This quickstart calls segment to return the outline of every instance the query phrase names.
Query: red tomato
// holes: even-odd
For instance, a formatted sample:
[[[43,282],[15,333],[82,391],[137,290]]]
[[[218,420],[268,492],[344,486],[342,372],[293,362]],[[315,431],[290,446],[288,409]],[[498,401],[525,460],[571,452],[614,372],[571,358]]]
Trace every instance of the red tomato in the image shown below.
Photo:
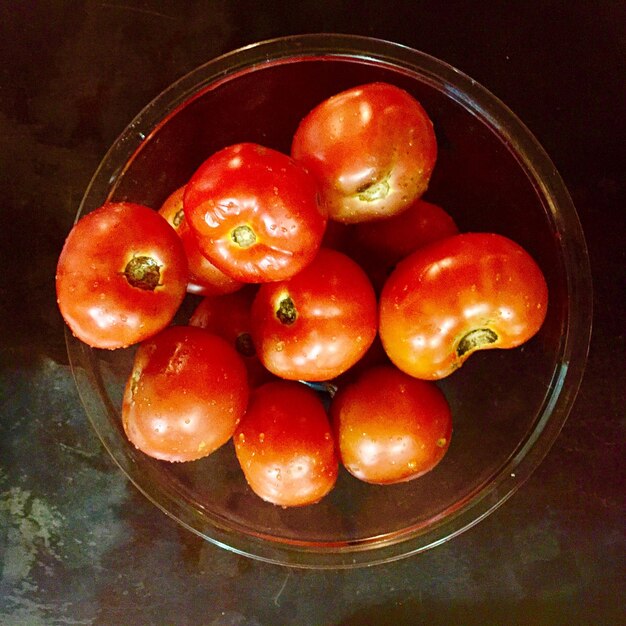
[[[148,207],[130,203],[108,203],[81,218],[69,233],[58,261],[56,277],[57,300],[62,315],[75,336],[92,347],[111,349],[129,346],[157,333],[169,324],[184,298],[187,281],[188,269],[183,247],[176,233],[162,216]]]
[[[193,313],[189,321],[190,325],[206,329],[226,339],[241,355],[247,367],[249,383],[252,388],[269,380],[271,375],[258,358],[251,333],[251,306],[257,291],[256,286],[249,285],[234,293],[220,296],[208,296],[201,301]]]
[[[321,103],[302,120],[293,138],[291,155],[299,161],[320,181],[323,197],[330,217],[341,222],[358,222],[390,216],[403,210],[426,190],[436,161],[437,147],[432,122],[418,101],[405,91],[387,83],[371,83],[342,92]]]
[[[322,381],[332,379],[348,369],[362,357],[372,343],[376,334],[377,316],[376,298],[371,283],[361,268],[345,254],[329,249],[322,249],[313,262],[298,274],[287,281],[261,285],[253,304],[252,315],[253,338],[260,358],[267,369],[280,377],[293,380]]]
[[[136,353],[132,372],[125,389],[122,411],[123,427],[129,439],[138,449],[155,458],[172,462],[190,461],[205,457],[230,439],[246,408],[249,394],[245,367],[239,355],[225,340],[200,328],[172,326],[140,345]]]
[[[378,366],[366,371],[357,381],[339,391],[332,401],[330,410],[342,463],[351,474],[363,481],[376,484],[390,484],[414,479],[433,469],[443,458],[449,446],[452,433],[452,421],[450,409],[444,395],[433,383],[415,379],[401,372],[392,366]]]
[[[159,212],[177,232],[183,244],[189,265],[189,281],[187,287],[188,292],[204,296],[232,293],[242,287],[242,283],[227,275],[210,262],[201,252],[195,237],[184,218],[183,203],[184,186],[176,190],[166,199]]]
[[[296,382],[278,381],[262,385],[252,392],[248,409],[234,435],[234,442],[236,454],[246,479],[252,490],[261,498],[271,503],[284,506],[299,506],[316,503],[334,487],[338,473],[338,462],[331,427],[322,403],[315,392]]]
[[[318,202],[318,192],[316,182],[303,167],[284,154],[255,144],[245,143],[228,147],[216,153],[203,163],[188,183],[184,195],[184,211],[204,255],[227,274],[243,282],[265,282],[285,279],[297,273],[313,259],[320,245],[326,225],[326,216]]]
[[[404,211],[389,218],[355,225],[352,246],[354,257],[365,269],[379,291],[388,276],[399,261],[421,247],[443,238],[457,234],[458,230],[452,217],[439,206],[425,201],[419,198]]]
[[[547,286],[541,270],[526,251],[508,238],[496,234],[474,233],[457,235],[439,241],[417,251],[402,261],[388,279],[381,294],[379,332],[385,350],[390,358],[400,369],[417,378],[440,379],[452,373],[474,352],[483,349],[516,347],[529,339],[540,329],[546,314],[548,297]]]

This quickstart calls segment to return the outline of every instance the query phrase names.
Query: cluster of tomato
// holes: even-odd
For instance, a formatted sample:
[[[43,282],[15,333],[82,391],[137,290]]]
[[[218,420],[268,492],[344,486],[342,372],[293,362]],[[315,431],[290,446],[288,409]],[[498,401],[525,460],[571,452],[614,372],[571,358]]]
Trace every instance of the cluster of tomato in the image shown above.
[[[294,136],[290,156],[250,142],[229,146],[209,157],[183,187],[173,192],[158,212],[135,203],[108,203],[79,220],[68,237],[57,265],[57,294],[61,313],[75,335],[94,348],[118,349],[140,342],[122,402],[123,427],[131,443],[147,454],[166,461],[191,461],[204,457],[233,438],[237,458],[252,490],[267,501],[287,507],[318,502],[336,483],[340,462],[354,476],[369,483],[386,484],[409,480],[428,472],[442,459],[451,441],[452,419],[446,399],[433,381],[449,375],[477,349],[516,347],[538,332],[546,313],[548,287],[534,260],[513,241],[493,233],[459,233],[452,218],[440,207],[422,200],[435,164],[437,149],[432,123],[419,103],[405,91],[389,84],[375,83],[345,91],[319,104],[301,122]],[[187,292],[203,296],[187,325],[170,325]],[[328,390],[328,411],[318,389]]]

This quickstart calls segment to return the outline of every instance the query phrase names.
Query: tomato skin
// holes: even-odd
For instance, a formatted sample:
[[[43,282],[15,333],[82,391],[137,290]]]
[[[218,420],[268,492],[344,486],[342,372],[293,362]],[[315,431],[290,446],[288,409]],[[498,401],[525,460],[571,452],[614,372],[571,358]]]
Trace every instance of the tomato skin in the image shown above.
[[[256,285],[247,285],[242,289],[234,293],[217,296],[206,296],[198,305],[189,319],[189,325],[203,328],[224,338],[236,349],[241,356],[247,368],[249,385],[253,388],[269,380],[272,376],[268,370],[263,366],[257,354],[252,337],[251,308],[257,289]]]
[[[387,278],[400,260],[420,248],[440,239],[458,234],[458,229],[452,217],[443,209],[435,204],[417,198],[406,210],[389,218],[370,222],[359,223],[354,226],[354,234],[351,246],[351,254],[365,270],[378,292],[380,292]]]
[[[351,474],[362,481],[375,484],[390,484],[412,480],[421,476],[433,469],[443,458],[450,444],[452,433],[452,419],[450,409],[442,392],[431,382],[415,379],[389,365],[373,367],[366,371],[353,383],[341,389],[331,403],[330,412],[342,463]]]
[[[316,503],[331,491],[335,484],[338,473],[338,461],[330,423],[322,403],[316,393],[299,383],[287,381],[277,381],[262,385],[252,392],[248,409],[233,437],[237,457],[247,481],[253,491],[265,501],[285,507],[300,506]]]
[[[520,345],[537,333],[547,313],[548,293],[545,279],[538,265],[524,249],[506,237],[490,233],[466,233],[443,239],[417,251],[400,262],[385,284],[380,299],[379,333],[385,350],[397,367],[414,377],[433,380],[444,378],[460,367],[473,352],[480,349],[512,348]]]
[[[185,213],[203,254],[225,273],[242,282],[266,282],[286,279],[299,271],[311,261],[319,248],[328,218],[318,202],[317,182],[305,169],[288,156],[274,150],[250,143],[243,143],[224,148],[207,159],[194,174],[186,187],[183,200]]]
[[[390,216],[403,210],[426,190],[437,157],[437,145],[432,123],[420,103],[404,90],[389,84],[378,82],[356,87],[340,93],[324,101],[307,114],[298,127],[293,139],[291,151],[292,157],[301,162],[321,183],[322,193],[330,218],[343,222],[352,223]]]
[[[241,288],[243,284],[221,271],[202,254],[195,237],[184,218],[183,205],[184,185],[172,193],[164,202],[159,212],[177,232],[183,244],[188,261],[189,271],[189,281],[187,285],[187,292],[198,295],[205,296],[231,293]]]
[[[298,274],[287,281],[262,285],[254,301],[252,311],[252,334],[261,361],[269,371],[283,378],[291,380],[325,381],[333,378],[344,372],[361,358],[371,345],[376,335],[377,317],[377,305],[374,290],[364,271],[351,259],[342,253],[328,249],[322,249],[312,263]],[[295,319],[285,318],[281,303],[292,304],[296,312]]]
[[[124,202],[106,204],[81,218],[73,227],[66,240],[58,261],[56,276],[57,302],[63,317],[75,336],[92,347],[110,349],[126,347],[143,340],[166,327],[173,318],[185,295],[188,269],[183,246],[175,232],[163,217],[151,209],[142,205]],[[131,285],[125,274],[129,262],[150,256],[159,268],[158,285],[146,289]]]
[[[131,375],[125,389],[122,410],[123,427],[129,440],[141,451],[155,458],[171,462],[191,461],[207,456],[230,439],[246,408],[249,393],[245,367],[239,355],[225,340],[203,329],[185,326],[172,326],[140,345],[137,350]]]

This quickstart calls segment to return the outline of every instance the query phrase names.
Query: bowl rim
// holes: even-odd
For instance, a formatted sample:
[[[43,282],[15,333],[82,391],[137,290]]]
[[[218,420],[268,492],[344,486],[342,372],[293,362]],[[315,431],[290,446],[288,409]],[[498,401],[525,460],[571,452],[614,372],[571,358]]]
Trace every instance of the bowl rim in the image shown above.
[[[504,503],[528,478],[547,454],[562,428],[572,407],[583,376],[590,341],[592,314],[592,290],[589,260],[583,231],[570,196],[553,163],[532,133],[507,106],[473,79],[444,61],[404,45],[381,39],[355,35],[321,33],[281,37],[249,44],[217,57],[198,67],[167,87],[135,117],[108,150],[87,187],[76,216],[76,221],[87,211],[101,204],[104,190],[111,196],[117,183],[144,143],[181,107],[208,90],[245,72],[256,71],[272,65],[321,58],[339,58],[383,66],[415,76],[444,93],[484,122],[514,154],[547,205],[565,266],[568,307],[557,363],[534,429],[489,482],[468,495],[444,518],[436,520],[425,530],[419,528],[336,545],[277,541],[267,537],[241,533],[216,518],[210,522],[197,510],[179,498],[175,489],[156,488],[151,476],[158,472],[156,465],[143,463],[142,455],[129,447],[127,456],[117,454],[117,432],[96,416],[105,416],[109,410],[102,383],[94,369],[94,351],[76,339],[66,327],[65,332],[69,359],[80,397],[92,426],[112,458],[137,489],[170,517],[199,536],[232,552],[272,563],[304,568],[335,569],[380,564],[419,553],[443,543],[472,527]]]

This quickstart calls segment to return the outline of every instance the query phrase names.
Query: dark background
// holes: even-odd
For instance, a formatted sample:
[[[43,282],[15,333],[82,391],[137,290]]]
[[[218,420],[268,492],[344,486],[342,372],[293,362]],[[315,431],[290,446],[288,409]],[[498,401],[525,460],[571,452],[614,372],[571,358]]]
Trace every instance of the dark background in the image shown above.
[[[4,0],[0,5],[0,263],[0,623],[6,625],[109,624],[192,624],[252,626],[284,624],[626,624],[624,515],[625,263],[625,146],[626,4],[620,1],[470,2],[251,1],[167,2],[131,0],[46,2]],[[218,54],[254,41],[282,35],[321,31],[355,33],[389,39],[430,53],[458,67],[496,94],[518,114],[548,151],[571,191],[587,237],[594,279],[594,330],[586,375],[570,418],[547,458],[523,488],[494,514],[458,538],[417,557],[370,569],[330,572],[290,570],[230,554],[180,528],[135,491],[111,461],[88,424],[67,365],[62,323],[54,301],[55,262],[89,179],[110,144],[142,107],[174,80]]]

